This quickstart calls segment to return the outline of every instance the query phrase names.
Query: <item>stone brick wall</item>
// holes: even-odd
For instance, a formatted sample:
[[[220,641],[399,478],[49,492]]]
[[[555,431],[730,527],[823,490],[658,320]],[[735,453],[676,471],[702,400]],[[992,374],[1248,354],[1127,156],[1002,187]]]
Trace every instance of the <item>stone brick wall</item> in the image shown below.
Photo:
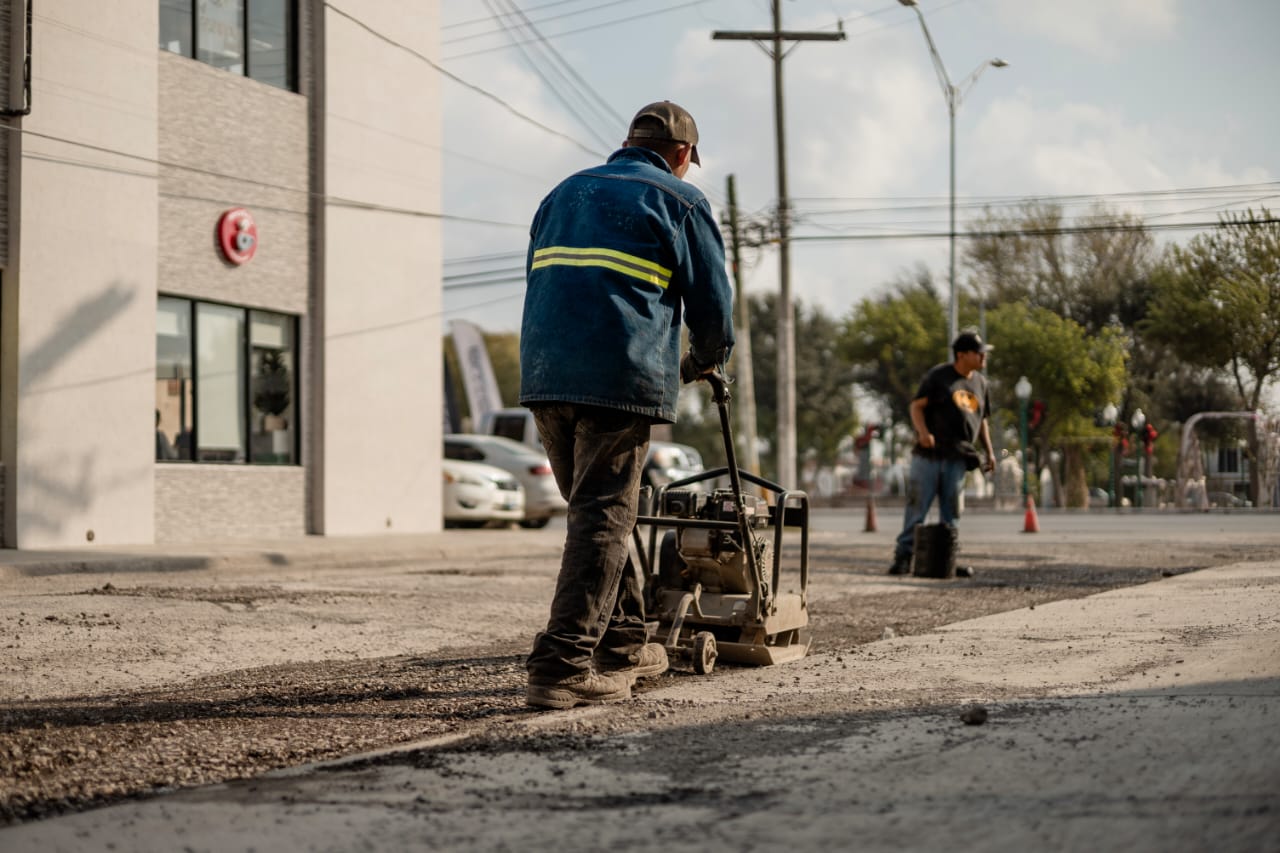
[[[158,261],[159,291],[302,315],[306,310],[310,264],[309,201],[309,122],[307,98],[170,53],[158,50],[159,72],[160,227]],[[256,255],[250,262],[236,268],[223,259],[216,245],[216,226],[221,213],[233,207],[246,207],[256,219],[259,240]]]
[[[157,464],[155,475],[156,543],[295,537],[305,534],[304,470],[297,466],[257,466],[174,464]]]
[[[310,128],[308,97],[289,92],[158,50],[160,117],[160,227],[158,258],[158,290],[164,293],[301,315],[300,376],[303,400],[310,378],[305,357],[310,347],[307,316],[312,258]],[[300,466],[157,464],[155,475],[156,542],[298,536],[307,533],[305,471]],[[216,225],[222,212],[234,206],[248,209],[258,225],[258,249],[252,261],[238,267],[225,262],[216,244]]]
[[[10,87],[12,79],[11,68],[21,68],[13,62],[11,34],[15,18],[13,8],[15,0],[0,0],[0,106],[19,107],[19,103],[13,102]],[[12,129],[0,129],[0,267],[8,266],[9,250],[9,181],[11,140],[15,135]],[[11,128],[18,128],[19,119],[0,119],[8,123]],[[22,14],[21,6],[18,11]]]

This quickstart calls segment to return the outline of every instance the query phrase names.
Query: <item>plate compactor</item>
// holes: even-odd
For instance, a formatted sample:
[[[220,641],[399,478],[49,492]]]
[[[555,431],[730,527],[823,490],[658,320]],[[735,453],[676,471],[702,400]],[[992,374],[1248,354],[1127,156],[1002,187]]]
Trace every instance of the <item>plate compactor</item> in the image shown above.
[[[809,497],[738,469],[730,431],[727,380],[719,374],[705,374],[719,411],[727,465],[663,485],[641,505],[651,502],[651,514],[638,516],[634,539],[645,578],[645,598],[655,642],[662,642],[671,657],[691,658],[694,671],[702,675],[711,672],[717,659],[749,665],[770,665],[798,659],[806,654],[811,643],[807,602]],[[783,531],[799,529],[799,564],[787,571],[788,590],[783,592]],[[743,480],[759,488],[764,498],[743,491]],[[643,525],[649,528],[647,554],[639,531]],[[710,488],[727,474],[731,488]]]

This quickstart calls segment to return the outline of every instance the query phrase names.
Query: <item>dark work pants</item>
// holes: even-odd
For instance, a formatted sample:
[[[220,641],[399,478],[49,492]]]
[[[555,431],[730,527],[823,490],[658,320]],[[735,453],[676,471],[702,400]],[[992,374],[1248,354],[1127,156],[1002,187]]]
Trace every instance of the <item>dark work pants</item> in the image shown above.
[[[547,627],[537,635],[526,665],[531,678],[560,678],[586,673],[597,650],[610,657],[623,658],[637,651],[646,640],[642,580],[630,557],[629,540],[637,515],[640,478],[648,446],[651,420],[619,409],[560,403],[533,407],[534,416],[559,488],[568,503],[566,542]]]

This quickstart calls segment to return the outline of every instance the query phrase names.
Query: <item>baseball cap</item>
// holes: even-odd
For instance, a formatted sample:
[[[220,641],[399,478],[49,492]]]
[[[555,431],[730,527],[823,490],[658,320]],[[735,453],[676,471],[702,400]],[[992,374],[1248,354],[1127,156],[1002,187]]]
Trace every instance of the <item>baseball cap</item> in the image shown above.
[[[952,344],[952,350],[955,352],[987,352],[995,349],[990,345],[985,343],[980,335],[974,332],[963,332],[956,337]]]
[[[697,147],[699,136],[693,117],[683,108],[673,102],[664,100],[650,104],[640,109],[632,119],[628,132],[627,139],[650,139],[676,142],[693,146],[691,157],[693,163],[701,165]]]

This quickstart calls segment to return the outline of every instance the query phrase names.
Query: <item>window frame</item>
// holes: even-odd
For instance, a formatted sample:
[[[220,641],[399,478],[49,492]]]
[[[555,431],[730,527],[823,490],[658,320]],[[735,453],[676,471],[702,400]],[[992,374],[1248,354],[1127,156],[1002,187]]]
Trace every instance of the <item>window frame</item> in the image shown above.
[[[188,357],[192,373],[190,459],[155,460],[157,464],[233,466],[301,467],[302,409],[300,397],[302,359],[301,316],[286,312],[209,299],[200,299],[178,294],[159,292],[156,297],[186,302],[190,332]],[[241,343],[242,391],[243,460],[200,460],[199,412],[201,401],[200,385],[201,381],[197,351],[199,343],[199,304],[233,309],[242,312],[244,324]],[[291,441],[291,462],[254,461],[253,456],[253,402],[252,361],[253,339],[250,323],[253,311],[285,318],[289,325],[293,366],[290,375],[290,392],[293,402]]]
[[[252,35],[250,28],[250,7],[256,0],[244,0],[241,12],[241,39],[243,71],[236,75],[277,88],[296,93],[300,92],[299,67],[299,0],[281,0],[285,5],[285,86],[279,86],[275,83],[262,80],[253,76],[250,46]],[[189,35],[190,53],[176,53],[161,44],[160,49],[230,73],[236,73],[199,59],[200,46],[198,21],[199,13],[199,0],[192,0],[190,12]]]

